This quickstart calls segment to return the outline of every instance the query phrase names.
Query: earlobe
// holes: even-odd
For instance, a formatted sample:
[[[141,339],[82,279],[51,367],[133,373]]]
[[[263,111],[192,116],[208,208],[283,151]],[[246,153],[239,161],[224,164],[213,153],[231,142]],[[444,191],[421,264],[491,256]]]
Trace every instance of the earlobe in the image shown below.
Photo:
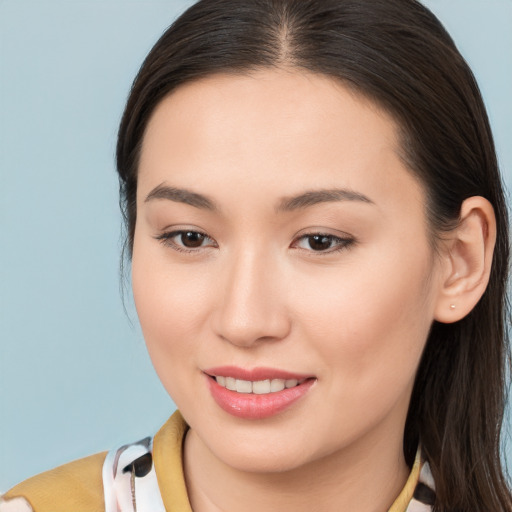
[[[489,201],[482,197],[476,196],[467,199],[462,204],[459,224],[448,235],[441,258],[442,273],[440,287],[435,309],[435,320],[444,323],[451,323],[462,319],[471,311],[478,302],[486,289],[489,279],[496,236],[496,222],[493,208]]]

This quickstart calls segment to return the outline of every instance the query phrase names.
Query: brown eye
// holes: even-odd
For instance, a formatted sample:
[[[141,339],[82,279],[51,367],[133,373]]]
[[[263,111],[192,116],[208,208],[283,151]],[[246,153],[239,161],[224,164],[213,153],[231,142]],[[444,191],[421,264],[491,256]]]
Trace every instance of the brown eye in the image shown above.
[[[182,232],[179,236],[180,241],[183,246],[189,248],[197,248],[202,246],[206,237],[204,234],[198,232],[188,231],[186,232]]]
[[[302,236],[293,243],[293,247],[294,247],[312,252],[330,254],[347,248],[352,245],[355,241],[354,239],[349,237],[343,238],[331,234],[315,233],[311,233]]]
[[[325,251],[331,248],[334,240],[332,236],[320,235],[313,235],[307,237],[307,241],[310,248],[315,251]]]
[[[187,252],[196,252],[196,250],[204,249],[210,247],[217,247],[217,246],[214,240],[204,233],[198,231],[186,230],[178,230],[165,233],[154,238],[160,241],[164,245],[170,247],[178,251]]]

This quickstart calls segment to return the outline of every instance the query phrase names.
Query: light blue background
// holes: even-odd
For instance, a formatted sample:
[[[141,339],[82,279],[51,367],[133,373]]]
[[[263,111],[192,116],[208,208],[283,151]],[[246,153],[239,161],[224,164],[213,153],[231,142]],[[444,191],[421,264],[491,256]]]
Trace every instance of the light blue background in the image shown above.
[[[117,126],[131,82],[143,58],[159,35],[191,1],[68,0],[54,1],[0,0],[0,491],[29,476],[62,463],[153,434],[175,408],[155,376],[144,347],[129,294],[125,302],[133,327],[124,313],[119,291],[120,218],[113,158]],[[512,181],[512,2],[508,0],[428,0],[427,4],[437,13],[455,39],[479,80],[490,114],[506,184]]]

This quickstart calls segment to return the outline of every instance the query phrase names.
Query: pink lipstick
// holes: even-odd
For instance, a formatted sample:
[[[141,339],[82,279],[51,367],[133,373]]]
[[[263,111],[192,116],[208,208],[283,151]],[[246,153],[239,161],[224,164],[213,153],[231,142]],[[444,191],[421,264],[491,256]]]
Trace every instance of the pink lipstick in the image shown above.
[[[208,386],[214,400],[223,410],[234,416],[246,419],[262,419],[270,417],[286,409],[306,394],[316,381],[316,377],[270,368],[257,368],[249,370],[231,366],[209,368],[204,371]]]

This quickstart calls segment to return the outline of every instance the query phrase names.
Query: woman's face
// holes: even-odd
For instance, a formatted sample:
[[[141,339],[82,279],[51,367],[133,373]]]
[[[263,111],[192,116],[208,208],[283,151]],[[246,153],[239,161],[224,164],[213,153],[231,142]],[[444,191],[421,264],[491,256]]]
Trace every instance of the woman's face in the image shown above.
[[[380,108],[325,76],[264,69],[248,76],[218,75],[182,86],[160,103],[149,122],[141,153],[132,272],[135,301],[147,346],[159,377],[201,443],[217,458],[236,468],[259,471],[281,471],[339,454],[347,457],[374,446],[400,446],[414,377],[431,324],[441,276],[429,241],[423,190],[401,160],[395,123]]]

